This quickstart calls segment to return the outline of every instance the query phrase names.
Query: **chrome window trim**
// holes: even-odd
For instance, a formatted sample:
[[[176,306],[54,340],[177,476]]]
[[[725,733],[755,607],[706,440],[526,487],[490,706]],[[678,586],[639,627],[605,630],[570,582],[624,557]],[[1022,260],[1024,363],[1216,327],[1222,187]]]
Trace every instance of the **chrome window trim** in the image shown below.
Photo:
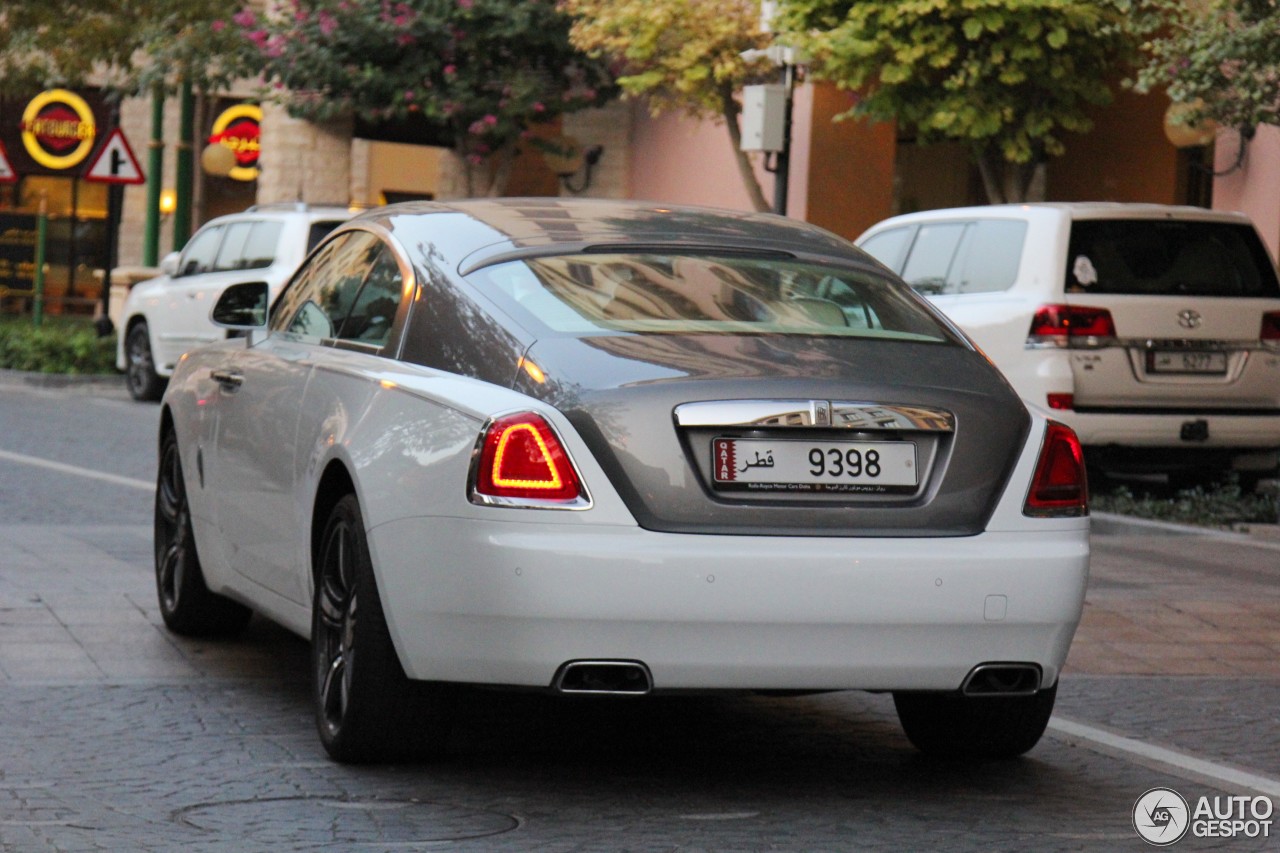
[[[677,425],[684,428],[707,427],[831,428],[864,431],[898,431],[955,432],[955,417],[953,413],[936,407],[915,405],[815,400],[730,400],[726,401],[703,401],[681,404],[675,408],[673,414]]]

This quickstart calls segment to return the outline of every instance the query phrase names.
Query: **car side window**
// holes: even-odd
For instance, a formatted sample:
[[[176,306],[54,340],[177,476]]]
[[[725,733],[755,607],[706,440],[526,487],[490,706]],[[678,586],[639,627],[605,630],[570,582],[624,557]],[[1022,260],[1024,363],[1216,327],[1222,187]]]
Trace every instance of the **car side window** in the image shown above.
[[[214,262],[218,252],[224,229],[221,225],[203,229],[192,238],[183,252],[177,276],[184,277],[209,272],[214,268]]]
[[[384,245],[379,247],[377,258],[342,325],[337,337],[343,340],[382,347],[388,339],[401,298],[403,278],[398,264],[389,249]]]
[[[281,306],[284,331],[301,339],[316,343],[336,337],[377,257],[381,244],[375,236],[366,232],[349,232],[336,240],[312,260],[305,275],[289,289],[286,302]]]
[[[903,227],[890,229],[874,235],[861,244],[861,248],[881,263],[895,272],[901,272],[904,258],[912,236],[915,231],[915,227]]]
[[[966,222],[921,225],[902,271],[902,276],[913,289],[925,294],[938,294],[944,292],[960,242],[966,227]]]
[[[943,292],[954,293],[996,292],[1008,289],[1015,283],[1021,260],[1027,227],[1024,221],[995,219],[971,222],[966,229]]]
[[[254,223],[244,244],[239,269],[261,269],[269,267],[275,262],[277,249],[284,223],[276,221],[260,221]]]
[[[245,244],[250,234],[253,223],[249,222],[233,222],[226,226],[224,236],[213,266],[213,271],[224,271],[240,269]]]

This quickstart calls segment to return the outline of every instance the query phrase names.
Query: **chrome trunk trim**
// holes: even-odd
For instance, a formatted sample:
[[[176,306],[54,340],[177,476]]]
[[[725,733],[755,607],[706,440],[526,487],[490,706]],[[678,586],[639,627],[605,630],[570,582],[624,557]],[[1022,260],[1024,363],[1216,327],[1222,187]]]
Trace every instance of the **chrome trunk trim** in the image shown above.
[[[913,405],[813,400],[729,400],[695,402],[678,405],[674,410],[675,423],[682,428],[705,427],[829,428],[865,431],[900,431],[955,432],[955,417],[951,412],[935,407]]]

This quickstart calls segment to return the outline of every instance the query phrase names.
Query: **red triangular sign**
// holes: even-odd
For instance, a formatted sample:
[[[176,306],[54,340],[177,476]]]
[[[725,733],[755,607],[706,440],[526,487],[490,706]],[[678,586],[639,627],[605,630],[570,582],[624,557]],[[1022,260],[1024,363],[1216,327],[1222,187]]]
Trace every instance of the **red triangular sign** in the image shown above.
[[[127,141],[122,130],[118,128],[113,130],[107,141],[99,151],[83,176],[85,180],[116,184],[143,184],[145,180],[142,170]]]
[[[12,183],[16,182],[18,177],[12,166],[5,148],[2,141],[0,141],[0,183]]]

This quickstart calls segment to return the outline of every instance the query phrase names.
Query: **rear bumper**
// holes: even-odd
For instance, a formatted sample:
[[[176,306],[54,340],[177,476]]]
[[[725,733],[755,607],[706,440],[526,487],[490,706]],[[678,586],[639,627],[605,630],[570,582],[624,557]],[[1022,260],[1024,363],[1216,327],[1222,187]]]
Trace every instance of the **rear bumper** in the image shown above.
[[[1280,414],[1250,415],[1188,412],[1171,414],[1053,411],[1051,415],[1075,429],[1083,445],[1100,447],[1109,445],[1152,449],[1163,448],[1193,454],[1208,451],[1248,452],[1280,449]]]
[[[1045,685],[1055,682],[1081,615],[1089,558],[1087,519],[1047,523],[1042,531],[931,540],[682,535],[655,533],[632,527],[449,519],[409,519],[371,530],[370,544],[391,632],[407,673],[421,679],[547,687],[563,662],[580,659],[641,661],[652,671],[654,689],[956,689],[976,664],[1025,661],[1042,667]]]

